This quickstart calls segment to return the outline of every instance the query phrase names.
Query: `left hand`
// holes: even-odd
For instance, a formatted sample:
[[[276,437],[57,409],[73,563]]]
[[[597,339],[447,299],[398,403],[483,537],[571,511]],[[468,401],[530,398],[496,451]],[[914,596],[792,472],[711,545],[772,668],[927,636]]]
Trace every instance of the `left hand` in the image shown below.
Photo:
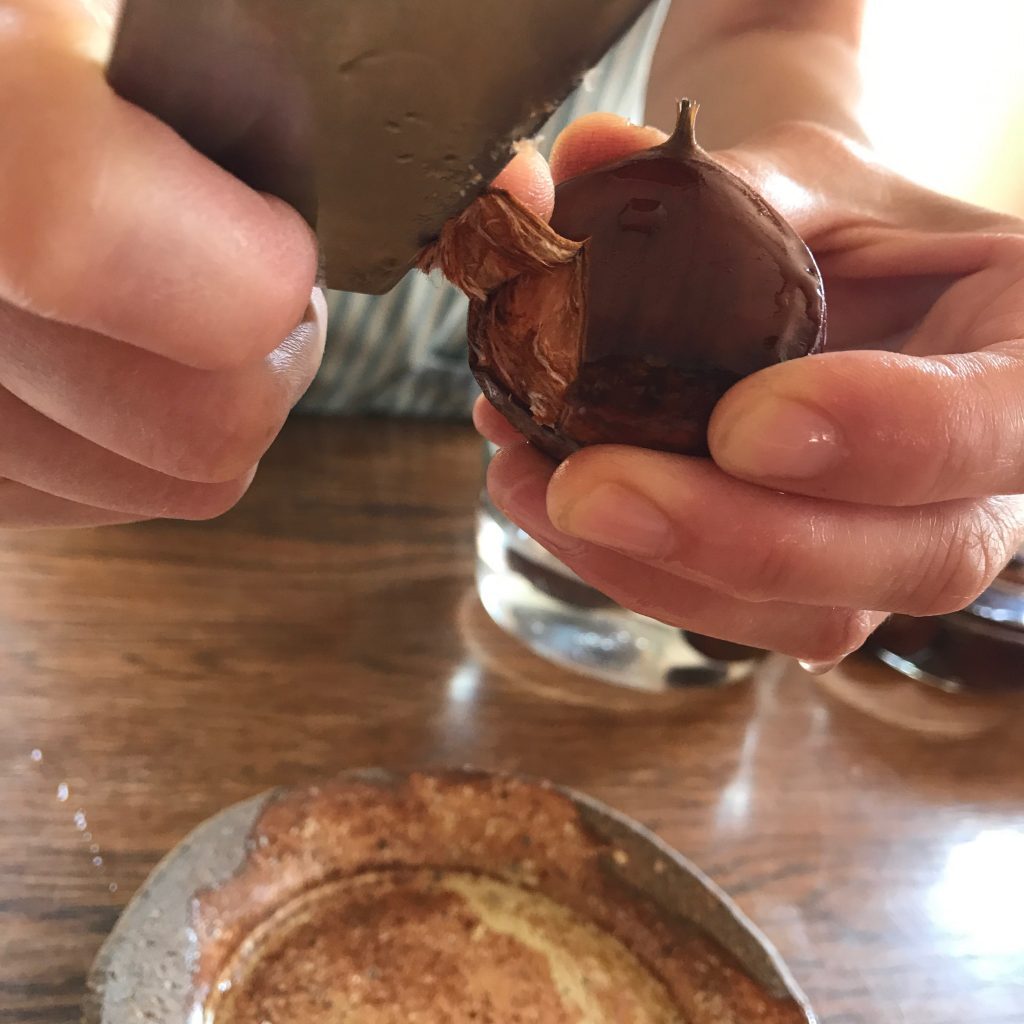
[[[962,608],[984,590],[1024,540],[1024,356],[1024,223],[920,189],[878,164],[867,151],[825,128],[791,122],[715,156],[764,194],[810,244],[824,275],[829,306],[829,352],[768,368],[736,384],[719,403],[708,431],[712,461],[609,445],[582,450],[556,469],[485,403],[475,411],[478,428],[505,448],[492,463],[488,483],[495,504],[585,580],[624,606],[689,630],[828,664],[857,649],[887,614],[936,615]],[[656,132],[594,114],[563,132],[551,160],[555,181],[653,144]]]

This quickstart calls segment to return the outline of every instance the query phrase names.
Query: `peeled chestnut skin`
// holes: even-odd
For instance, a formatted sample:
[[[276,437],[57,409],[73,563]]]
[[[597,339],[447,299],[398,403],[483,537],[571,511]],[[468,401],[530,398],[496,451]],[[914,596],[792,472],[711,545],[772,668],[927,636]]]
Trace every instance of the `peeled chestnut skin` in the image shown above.
[[[449,238],[449,258],[436,261],[472,295],[468,329],[471,367],[486,396],[516,427],[548,454],[560,460],[586,444],[617,443],[695,455],[707,454],[707,425],[716,402],[739,379],[773,364],[819,351],[825,343],[825,305],[822,281],[813,256],[789,224],[760,195],[704,152],[694,139],[695,104],[683,100],[677,130],[664,144],[559,184],[549,229],[507,196],[499,210],[493,195],[480,198]],[[493,252],[480,256],[481,238],[509,256],[501,270]],[[502,222],[509,209],[514,212],[514,228]],[[458,256],[465,264],[453,275]]]

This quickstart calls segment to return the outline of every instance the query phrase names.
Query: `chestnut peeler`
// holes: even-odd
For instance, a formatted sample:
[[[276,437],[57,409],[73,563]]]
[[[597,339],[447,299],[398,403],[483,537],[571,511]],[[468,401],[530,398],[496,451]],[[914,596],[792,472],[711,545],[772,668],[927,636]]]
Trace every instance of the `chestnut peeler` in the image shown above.
[[[385,293],[407,273],[423,245],[435,238],[443,223],[466,207],[510,160],[515,141],[530,136],[646,8],[648,0],[303,0],[124,0],[107,74],[117,93],[165,121],[193,146],[252,187],[289,201],[315,228],[321,244],[326,282],[331,288],[368,293]]]

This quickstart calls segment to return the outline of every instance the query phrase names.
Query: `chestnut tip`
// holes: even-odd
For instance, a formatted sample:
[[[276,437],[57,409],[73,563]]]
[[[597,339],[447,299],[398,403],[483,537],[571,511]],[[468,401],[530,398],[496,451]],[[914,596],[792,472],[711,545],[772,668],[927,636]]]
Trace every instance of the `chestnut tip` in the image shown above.
[[[662,148],[683,155],[690,153],[701,148],[696,140],[695,125],[700,105],[697,101],[687,98],[682,98],[677,101],[677,119],[675,127],[668,140],[663,144]]]

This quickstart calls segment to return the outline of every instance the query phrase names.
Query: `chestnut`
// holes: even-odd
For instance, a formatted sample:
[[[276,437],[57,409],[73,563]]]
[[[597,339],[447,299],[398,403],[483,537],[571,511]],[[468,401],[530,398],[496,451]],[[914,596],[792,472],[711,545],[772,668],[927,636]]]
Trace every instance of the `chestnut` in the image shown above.
[[[714,406],[725,391],[743,377],[778,362],[820,351],[824,344],[826,314],[823,284],[814,257],[790,225],[753,189],[702,151],[693,135],[697,104],[683,99],[675,132],[663,144],[559,184],[549,226],[504,192],[489,190],[444,228],[438,241],[422,254],[421,268],[438,267],[470,296],[468,335],[471,367],[487,398],[522,432],[553,458],[562,459],[586,444],[619,443],[694,455],[707,454],[707,425]]]

